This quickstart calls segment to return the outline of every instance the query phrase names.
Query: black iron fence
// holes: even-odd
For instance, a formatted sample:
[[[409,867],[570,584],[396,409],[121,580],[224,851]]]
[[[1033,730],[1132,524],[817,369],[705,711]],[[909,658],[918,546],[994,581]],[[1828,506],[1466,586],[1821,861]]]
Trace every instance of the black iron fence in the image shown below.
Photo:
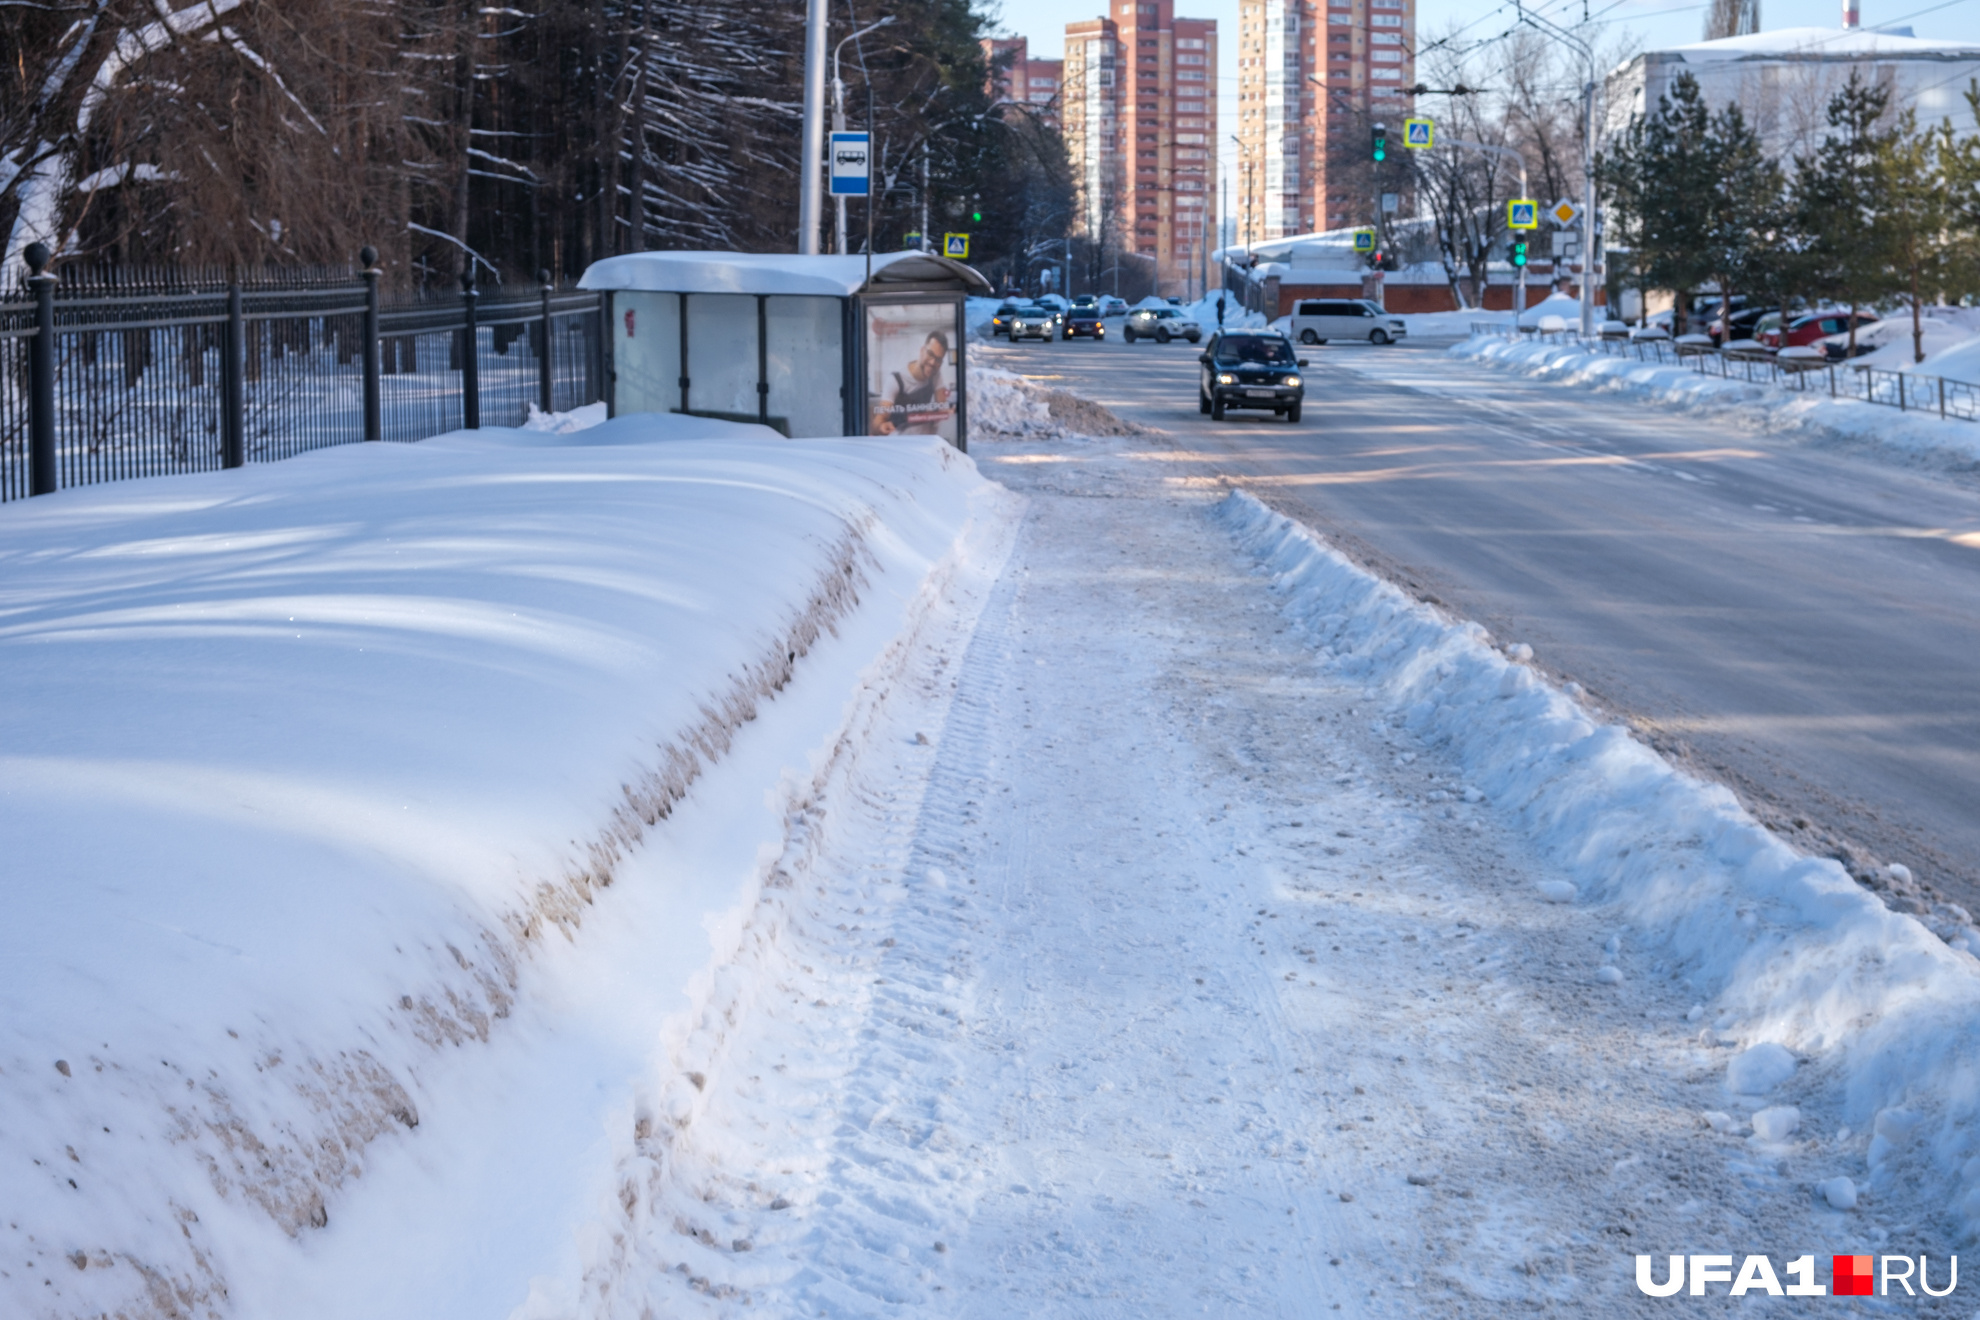
[[[1667,338],[1632,339],[1621,334],[1586,338],[1571,329],[1541,332],[1529,327],[1518,330],[1499,322],[1472,322],[1472,335],[1572,343],[1585,351],[1655,363],[1684,366],[1703,374],[1773,385],[1801,394],[1820,394],[1971,422],[1980,420],[1980,385],[1943,377],[1875,368],[1847,361],[1783,358],[1763,352],[1721,350],[1701,344],[1679,344]]]
[[[524,294],[484,293],[472,285],[442,298],[383,296],[371,249],[359,274],[271,273],[235,280],[181,272],[49,271],[46,249],[31,249],[23,296],[0,298],[0,501],[103,481],[240,466],[338,444],[375,440],[414,441],[464,427],[519,425],[531,409],[566,411],[604,398],[602,304],[598,294],[543,287]]]

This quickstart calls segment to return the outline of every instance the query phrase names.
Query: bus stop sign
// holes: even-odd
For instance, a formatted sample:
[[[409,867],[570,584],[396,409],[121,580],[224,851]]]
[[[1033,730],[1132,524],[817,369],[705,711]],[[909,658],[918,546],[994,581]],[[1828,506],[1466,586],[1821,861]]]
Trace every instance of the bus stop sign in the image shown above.
[[[870,192],[869,169],[869,136],[863,132],[834,132],[830,134],[829,153],[830,193],[835,196],[867,196]]]

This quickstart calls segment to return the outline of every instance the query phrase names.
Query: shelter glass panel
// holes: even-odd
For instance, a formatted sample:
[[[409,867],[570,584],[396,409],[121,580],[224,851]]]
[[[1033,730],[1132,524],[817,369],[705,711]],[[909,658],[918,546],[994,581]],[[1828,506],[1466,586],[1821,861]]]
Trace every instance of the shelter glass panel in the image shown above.
[[[773,421],[781,419],[788,435],[795,437],[840,436],[844,431],[844,341],[842,300],[830,297],[772,296],[766,299],[768,411]]]

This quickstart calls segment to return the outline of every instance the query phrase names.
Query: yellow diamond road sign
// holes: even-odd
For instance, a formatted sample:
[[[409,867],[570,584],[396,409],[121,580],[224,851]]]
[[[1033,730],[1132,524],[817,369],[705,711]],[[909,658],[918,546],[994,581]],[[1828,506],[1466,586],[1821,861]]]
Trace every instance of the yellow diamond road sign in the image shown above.
[[[1358,253],[1368,253],[1373,252],[1375,243],[1375,234],[1373,230],[1367,229],[1361,229],[1354,232],[1354,250]]]
[[[1565,198],[1556,203],[1549,213],[1550,217],[1560,226],[1566,227],[1572,224],[1581,214],[1580,209]]]
[[[965,233],[946,233],[944,241],[944,255],[949,258],[966,259],[969,254],[969,235]]]
[[[1428,150],[1434,147],[1434,121],[1426,118],[1409,118],[1404,121],[1404,147],[1416,150]]]
[[[1538,228],[1539,218],[1537,202],[1531,199],[1513,199],[1507,203],[1507,228],[1513,230],[1532,230]]]

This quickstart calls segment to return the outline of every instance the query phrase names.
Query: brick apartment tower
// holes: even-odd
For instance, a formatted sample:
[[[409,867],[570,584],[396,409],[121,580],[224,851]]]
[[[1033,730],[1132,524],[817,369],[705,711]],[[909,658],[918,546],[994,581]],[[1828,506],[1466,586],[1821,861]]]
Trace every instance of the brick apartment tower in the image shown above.
[[[1207,252],[1216,245],[1217,35],[1215,20],[1175,19],[1172,0],[1114,0],[1111,15],[1067,25],[1062,100],[1063,128],[1079,197],[1077,232],[1153,258],[1163,292],[1201,291]]]
[[[1391,154],[1401,155],[1401,120],[1411,112],[1412,98],[1403,90],[1414,85],[1416,0],[1240,0],[1238,203],[1235,216],[1238,241],[1265,241],[1292,235],[1373,223],[1377,203],[1368,180],[1369,129],[1377,121],[1387,124]]]
[[[1061,127],[1058,104],[1063,74],[1063,60],[1030,59],[1027,38],[986,38],[981,43],[992,70],[989,90],[995,99],[1020,102],[1033,107],[1041,121],[1054,128]],[[1009,64],[1000,70],[998,63],[1008,56]]]

